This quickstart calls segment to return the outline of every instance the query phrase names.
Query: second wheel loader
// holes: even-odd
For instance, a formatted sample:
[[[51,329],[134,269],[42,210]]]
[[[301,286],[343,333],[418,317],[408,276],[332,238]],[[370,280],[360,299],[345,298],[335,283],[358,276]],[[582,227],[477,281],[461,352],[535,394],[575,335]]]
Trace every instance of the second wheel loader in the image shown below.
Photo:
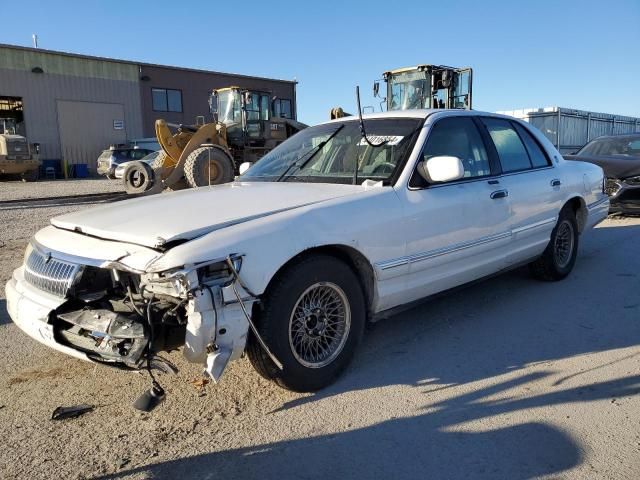
[[[141,162],[131,162],[124,173],[125,190],[131,194],[153,194],[168,189],[173,190],[225,183],[233,180],[243,162],[254,162],[288,138],[307,126],[292,119],[273,116],[272,108],[273,100],[269,92],[243,89],[239,87],[227,87],[213,91],[209,99],[210,108],[214,121],[197,125],[174,125],[158,119],[155,124],[156,136],[162,150],[152,165]]]

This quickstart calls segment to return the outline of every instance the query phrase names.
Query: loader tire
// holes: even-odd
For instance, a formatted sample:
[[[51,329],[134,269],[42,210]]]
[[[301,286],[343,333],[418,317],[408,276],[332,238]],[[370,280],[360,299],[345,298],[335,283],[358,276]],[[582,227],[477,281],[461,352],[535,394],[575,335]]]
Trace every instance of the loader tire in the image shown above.
[[[21,176],[21,180],[24,182],[33,182],[38,180],[39,178],[39,171],[38,169],[34,169],[23,173]]]
[[[123,175],[123,182],[126,193],[131,194],[139,194],[145,192],[153,186],[154,182],[154,172],[150,165],[144,162],[138,161],[132,161],[126,168]]]
[[[200,147],[192,152],[187,158],[184,166],[185,178],[190,187],[194,188],[203,186],[220,184],[229,182],[234,179],[234,170],[233,161],[231,157],[219,148],[213,147]]]

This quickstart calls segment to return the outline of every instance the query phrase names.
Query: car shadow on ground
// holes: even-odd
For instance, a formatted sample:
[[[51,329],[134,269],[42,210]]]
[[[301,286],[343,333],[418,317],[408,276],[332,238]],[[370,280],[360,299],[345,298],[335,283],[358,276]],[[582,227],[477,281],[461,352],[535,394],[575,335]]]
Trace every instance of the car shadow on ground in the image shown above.
[[[553,366],[555,362],[570,357],[624,348],[640,343],[637,298],[638,279],[622,245],[632,242],[631,251],[639,246],[640,226],[597,229],[582,243],[580,258],[572,275],[561,283],[541,283],[531,279],[523,268],[432,301],[376,325],[368,334],[350,370],[331,387],[281,406],[280,410],[299,408],[320,401],[329,401],[343,393],[400,385],[421,390],[425,399],[422,409],[363,428],[182,458],[141,467],[102,477],[111,479],[140,474],[154,478],[384,478],[496,478],[527,479],[545,475],[555,475],[582,463],[584,447],[578,441],[543,417],[536,421],[510,421],[508,427],[465,430],[461,424],[533,409],[556,405],[588,402],[640,393],[640,375],[629,375],[600,382],[570,386],[585,371],[605,367],[605,363],[565,374]],[[432,392],[483,380],[483,385],[459,389],[463,393],[436,401]],[[511,388],[525,388],[534,382],[545,382],[544,394],[512,395]],[[617,283],[617,289],[602,291],[607,282]],[[539,365],[534,371],[519,371],[533,364]],[[630,356],[622,353],[611,364]],[[601,302],[604,294],[610,297],[606,303]]]

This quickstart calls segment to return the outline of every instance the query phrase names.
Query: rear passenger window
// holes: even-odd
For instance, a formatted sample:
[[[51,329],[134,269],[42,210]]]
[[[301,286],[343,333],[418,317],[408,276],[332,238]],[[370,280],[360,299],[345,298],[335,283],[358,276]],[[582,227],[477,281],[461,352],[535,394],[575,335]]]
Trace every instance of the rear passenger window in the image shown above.
[[[439,121],[433,126],[423,151],[423,161],[436,156],[455,156],[461,160],[464,168],[464,178],[480,177],[490,175],[490,166],[481,136],[472,119],[461,117],[456,118],[446,118]],[[425,186],[425,181],[416,173],[410,182],[410,186]]]
[[[507,120],[492,118],[483,118],[482,120],[487,128],[492,139],[496,147],[503,170],[505,173],[518,171],[532,168],[527,151],[518,134]]]
[[[549,164],[547,157],[533,137],[527,130],[526,128],[514,122],[514,125],[521,138],[524,143],[530,158],[532,164],[534,168],[548,166]]]

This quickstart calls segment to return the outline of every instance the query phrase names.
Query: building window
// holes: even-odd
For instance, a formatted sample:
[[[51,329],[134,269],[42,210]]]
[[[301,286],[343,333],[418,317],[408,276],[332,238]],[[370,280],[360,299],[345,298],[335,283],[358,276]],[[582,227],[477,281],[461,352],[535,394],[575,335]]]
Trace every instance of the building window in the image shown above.
[[[291,100],[287,99],[275,99],[273,103],[273,116],[283,118],[293,119],[292,112]]]
[[[180,90],[166,89],[152,88],[152,107],[154,111],[167,112],[182,112],[182,94]]]

